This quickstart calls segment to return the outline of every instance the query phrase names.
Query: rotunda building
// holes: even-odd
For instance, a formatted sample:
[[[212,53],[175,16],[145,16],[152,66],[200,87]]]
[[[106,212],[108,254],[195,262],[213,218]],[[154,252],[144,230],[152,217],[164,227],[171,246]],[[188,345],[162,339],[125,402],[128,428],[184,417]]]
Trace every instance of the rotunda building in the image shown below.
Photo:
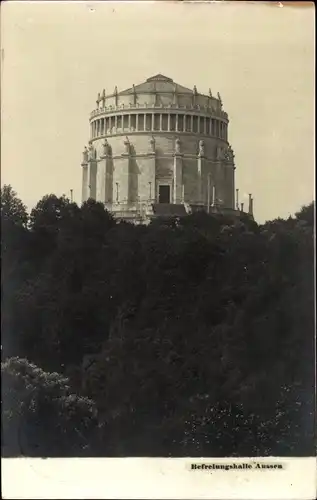
[[[235,168],[233,151],[228,141],[228,115],[224,110],[219,92],[215,98],[210,91],[208,95],[200,94],[195,87],[190,89],[180,85],[164,75],[159,74],[148,79],[143,83],[119,92],[117,86],[111,95],[106,95],[105,90],[97,97],[96,106],[90,117],[90,142],[83,154],[82,169],[82,201],[92,198],[105,204],[106,208],[119,218],[140,220],[162,215],[182,215],[197,210],[233,212],[235,208]]]

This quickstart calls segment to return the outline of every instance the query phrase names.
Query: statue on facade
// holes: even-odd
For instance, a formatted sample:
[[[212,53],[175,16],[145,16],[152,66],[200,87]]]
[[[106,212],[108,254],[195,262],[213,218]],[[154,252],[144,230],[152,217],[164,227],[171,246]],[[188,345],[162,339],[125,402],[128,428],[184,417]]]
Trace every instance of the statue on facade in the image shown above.
[[[110,154],[110,146],[107,140],[108,139],[105,139],[103,145],[103,152],[104,156],[109,156]]]
[[[132,88],[133,92],[133,105],[136,105],[137,103],[137,94],[135,89],[135,85],[133,84]]]
[[[96,157],[96,152],[91,141],[89,142],[88,155],[88,160],[94,160]]]
[[[232,149],[230,145],[224,150],[223,155],[223,160],[229,163],[233,163],[234,161],[234,154]]]
[[[96,102],[97,108],[98,110],[100,101],[101,100],[100,93],[98,93]]]
[[[213,97],[210,87],[209,89],[209,97],[212,98],[213,98]]]
[[[233,163],[234,162],[234,158],[235,156],[232,148],[229,144],[228,151],[228,155],[229,161]]]
[[[221,97],[219,92],[218,91],[217,96],[219,103],[219,109],[222,110],[223,105]]]
[[[204,156],[205,154],[205,145],[203,140],[200,140],[199,143],[199,156]]]
[[[221,147],[217,146],[216,151],[216,160],[219,161],[223,160],[223,149]]]
[[[103,89],[102,96],[102,106],[104,109],[105,105],[105,97],[106,99],[105,89]]]
[[[196,86],[193,87],[192,102],[192,107],[194,107],[195,109],[196,103],[197,90]]]
[[[128,154],[130,154],[130,144],[129,139],[126,135],[126,138],[124,142],[125,149],[125,153]]]
[[[175,152],[176,154],[180,154],[181,152],[181,144],[179,138],[177,138],[175,142]]]
[[[174,87],[173,96],[173,103],[176,107],[178,104],[178,96],[177,87],[175,83]]]
[[[227,162],[230,161],[230,157],[228,149],[224,151],[223,154],[223,160]]]
[[[155,152],[155,145],[156,145],[154,136],[152,136],[150,140],[151,150],[154,154]]]
[[[87,163],[88,161],[88,150],[86,146],[85,147],[83,153],[83,163]]]
[[[225,149],[220,147],[217,148],[217,160],[220,161],[224,161],[229,163],[233,163],[234,161],[234,154],[232,149],[231,146],[227,146]]]

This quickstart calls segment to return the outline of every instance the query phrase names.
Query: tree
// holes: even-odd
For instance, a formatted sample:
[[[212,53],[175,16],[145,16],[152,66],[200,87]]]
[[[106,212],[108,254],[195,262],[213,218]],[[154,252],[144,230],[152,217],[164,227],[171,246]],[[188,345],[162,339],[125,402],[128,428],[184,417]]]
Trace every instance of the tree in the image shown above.
[[[307,223],[309,226],[313,227],[314,223],[315,202],[314,201],[308,205],[302,207],[301,210],[296,213],[295,216],[298,221],[302,221]]]
[[[1,189],[1,217],[2,223],[8,220],[11,222],[20,226],[26,226],[28,220],[28,216],[27,211],[25,206],[22,202],[17,196],[17,194],[10,185],[4,185]]]
[[[4,438],[3,447],[3,455],[8,456],[76,456],[89,455],[98,429],[97,414],[94,403],[90,400],[72,393],[67,378],[63,377],[57,373],[47,373],[25,359],[11,358],[1,364],[3,413],[2,425]]]
[[[27,266],[27,250],[29,242],[27,229],[28,215],[25,206],[10,185],[4,185],[1,189],[1,259],[2,263],[1,276],[1,324],[3,352],[9,353],[11,347],[16,349],[15,340],[12,335],[6,335],[5,332],[12,331],[12,322],[14,317],[13,306],[16,292],[19,288],[21,283],[26,276],[25,270]]]
[[[33,211],[30,229],[23,229],[24,241],[20,234],[5,255],[11,269],[6,278],[11,287],[10,293],[6,293],[6,318],[3,339],[6,355],[28,358],[46,373],[59,372],[73,394],[82,394],[97,405],[99,421],[104,423],[97,433],[99,444],[89,437],[92,452],[116,456],[139,455],[255,455],[259,454],[302,455],[311,453],[313,402],[307,395],[314,383],[314,282],[313,278],[314,248],[313,227],[306,208],[296,217],[271,221],[259,226],[253,221],[201,213],[171,221],[157,221],[147,226],[115,222],[101,203],[90,200],[79,207],[68,200],[47,196]],[[67,405],[62,404],[50,410],[57,420],[65,429],[69,423]],[[32,378],[45,394],[48,389],[44,375]],[[70,438],[65,444],[64,453],[71,449],[76,439]],[[33,418],[32,409],[25,405],[24,419]],[[44,439],[48,452],[57,453],[54,445]]]
[[[47,230],[52,230],[57,229],[59,221],[62,220],[68,208],[71,203],[65,196],[59,197],[53,194],[51,194],[43,197],[36,205],[31,211],[30,218],[30,225],[31,229],[36,230],[44,229]]]

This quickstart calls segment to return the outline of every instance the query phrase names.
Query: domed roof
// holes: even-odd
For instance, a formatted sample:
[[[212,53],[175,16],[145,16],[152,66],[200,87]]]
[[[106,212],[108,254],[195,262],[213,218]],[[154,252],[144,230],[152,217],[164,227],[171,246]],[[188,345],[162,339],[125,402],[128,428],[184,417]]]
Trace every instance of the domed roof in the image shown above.
[[[180,85],[174,82],[172,79],[161,74],[157,74],[149,78],[144,82],[138,85],[132,87],[123,91],[119,92],[118,95],[130,94],[135,93],[160,92],[167,93],[176,92],[182,94],[192,94],[193,90]]]

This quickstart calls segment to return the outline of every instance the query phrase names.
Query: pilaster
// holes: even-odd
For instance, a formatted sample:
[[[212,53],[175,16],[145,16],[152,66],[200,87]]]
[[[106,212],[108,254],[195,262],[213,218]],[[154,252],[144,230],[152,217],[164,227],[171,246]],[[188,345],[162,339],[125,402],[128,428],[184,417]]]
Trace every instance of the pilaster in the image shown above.
[[[105,178],[106,176],[105,185],[105,201],[108,205],[109,204],[113,203],[113,161],[111,156],[106,156],[105,159]]]
[[[100,201],[107,204],[111,204],[113,200],[113,169],[112,150],[106,138],[103,144],[103,153],[100,158],[100,164],[99,162],[101,172],[100,179],[101,182],[100,195],[102,199]]]
[[[84,203],[88,198],[88,162],[84,163],[84,162],[81,164],[82,168],[82,202]]]
[[[203,188],[202,184],[203,180],[203,173],[205,169],[205,155],[204,142],[201,140],[199,143],[199,151],[197,159],[197,204],[204,204]]]
[[[218,159],[215,163],[214,166],[214,174],[215,172],[214,181],[214,189],[213,204],[215,208],[220,207],[223,203],[223,166],[222,161]]]
[[[131,148],[130,143],[128,137],[124,141],[124,151],[121,155],[121,157],[115,159],[115,165],[113,179],[113,185],[112,189],[113,203],[119,203],[124,205],[128,204],[130,197],[130,176],[131,164],[130,166],[131,158]]]
[[[145,180],[148,184],[146,189],[148,193],[148,200],[150,203],[154,203],[156,199],[156,144],[154,136],[150,140],[150,151],[148,152],[148,156],[146,162],[146,169],[144,170]]]
[[[230,165],[230,181],[231,179],[230,186],[231,190],[230,194],[230,198],[229,207],[233,209],[235,208],[235,167],[234,165]]]
[[[180,143],[178,138],[175,145],[174,161],[173,170],[173,204],[181,204],[183,197],[183,156],[180,150]]]
[[[103,154],[100,158],[98,163],[97,184],[97,188],[98,192],[97,201],[104,203],[111,204],[113,197],[113,190],[112,167],[112,160],[110,156]]]
[[[96,200],[97,178],[97,161],[96,159],[92,159],[90,160],[89,161],[89,198]]]
[[[225,170],[225,184],[226,188],[225,197],[225,202],[227,207],[233,209],[235,208],[234,204],[235,184],[235,173],[234,154],[232,149],[230,145],[228,145],[224,152],[223,157],[223,167]]]
[[[88,198],[96,199],[97,177],[97,166],[96,151],[92,144],[93,143],[90,143],[88,153],[88,172],[89,170],[88,177]]]
[[[98,160],[97,167],[97,174],[96,179],[97,177],[96,186],[96,201],[104,203],[105,199],[105,165],[103,160],[102,157]]]
[[[82,203],[84,203],[88,198],[88,150],[86,146],[83,153],[83,157],[81,165],[82,169]]]

